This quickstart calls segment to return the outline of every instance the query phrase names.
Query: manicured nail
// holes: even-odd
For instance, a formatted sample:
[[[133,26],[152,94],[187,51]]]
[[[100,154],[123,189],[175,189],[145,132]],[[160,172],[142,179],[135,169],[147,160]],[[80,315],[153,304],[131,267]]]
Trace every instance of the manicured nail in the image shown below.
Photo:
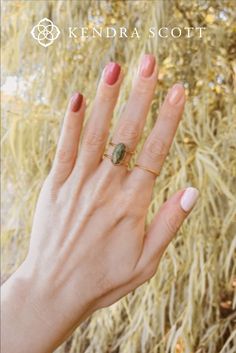
[[[120,65],[114,62],[111,62],[106,65],[104,73],[104,79],[107,84],[112,85],[116,83],[118,79],[120,72],[121,68]]]
[[[169,101],[171,105],[176,105],[180,100],[183,96],[184,92],[184,89],[182,84],[175,84],[171,89],[169,93]]]
[[[152,74],[153,73],[156,61],[154,56],[149,54],[145,54],[142,59],[140,66],[140,70],[139,71],[141,76],[144,77],[150,77]]]
[[[184,193],[181,198],[180,203],[181,207],[185,212],[189,212],[193,207],[195,204],[197,200],[199,195],[199,191],[195,188],[191,187],[188,187],[184,192]]]
[[[81,107],[83,99],[83,95],[78,92],[77,92],[72,96],[70,104],[70,108],[72,112],[77,112]]]

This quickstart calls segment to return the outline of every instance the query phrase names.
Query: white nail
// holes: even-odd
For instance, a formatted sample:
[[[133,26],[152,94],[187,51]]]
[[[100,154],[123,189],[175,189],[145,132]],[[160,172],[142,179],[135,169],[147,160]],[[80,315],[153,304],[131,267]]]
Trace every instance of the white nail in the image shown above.
[[[197,200],[199,195],[199,191],[195,188],[191,187],[188,187],[185,191],[181,198],[180,203],[181,207],[185,212],[189,212],[193,207],[195,204]]]

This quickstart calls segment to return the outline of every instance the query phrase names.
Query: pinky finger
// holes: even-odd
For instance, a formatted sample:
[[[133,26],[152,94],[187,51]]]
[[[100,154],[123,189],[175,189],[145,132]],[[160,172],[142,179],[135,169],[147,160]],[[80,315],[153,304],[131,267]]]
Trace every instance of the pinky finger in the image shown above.
[[[54,160],[50,174],[52,175],[52,180],[58,184],[62,184],[68,177],[72,171],[77,157],[79,142],[83,123],[85,108],[85,101],[81,93],[75,93],[72,97],[69,103],[62,127],[62,128],[58,143]]]
[[[199,191],[193,187],[189,187],[184,190],[179,191],[163,204],[160,210],[154,218],[148,230],[144,241],[144,245],[142,253],[136,266],[136,270],[140,271],[144,271],[149,268],[152,274],[152,266],[154,271],[161,257],[166,248],[176,234],[178,230],[195,205],[199,195]]]

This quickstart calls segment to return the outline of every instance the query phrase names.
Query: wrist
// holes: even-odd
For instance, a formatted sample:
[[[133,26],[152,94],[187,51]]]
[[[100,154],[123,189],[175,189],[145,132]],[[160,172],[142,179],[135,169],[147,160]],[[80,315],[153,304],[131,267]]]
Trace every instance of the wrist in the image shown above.
[[[29,353],[27,352],[44,353],[51,352],[50,329],[49,325],[44,319],[36,305],[31,297],[32,291],[34,287],[34,284],[31,278],[26,276],[24,272],[22,272],[22,266],[3,284],[2,289],[1,304],[2,308],[1,312],[2,318],[2,353],[16,353],[20,352]]]
[[[35,271],[33,264],[29,259],[26,259],[14,274],[6,281],[2,287],[2,304],[3,336],[8,337],[14,337],[12,341],[2,342],[2,353],[16,353],[21,352],[28,353],[44,353],[51,352],[55,349],[72,333],[75,328],[93,312],[92,305],[88,305],[82,302],[83,298],[82,291],[78,297],[78,302],[81,300],[77,314],[73,315],[67,308],[65,302],[71,300],[68,295],[68,291],[58,290],[54,287],[52,276],[47,273],[43,275],[42,271]]]

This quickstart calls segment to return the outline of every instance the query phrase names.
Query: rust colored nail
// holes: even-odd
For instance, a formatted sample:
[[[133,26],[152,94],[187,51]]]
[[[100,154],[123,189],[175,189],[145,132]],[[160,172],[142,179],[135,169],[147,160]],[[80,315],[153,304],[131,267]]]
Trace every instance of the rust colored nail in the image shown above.
[[[83,95],[81,93],[77,92],[72,96],[70,106],[70,108],[72,112],[78,112],[81,107],[83,99]]]
[[[104,79],[107,84],[112,85],[116,83],[119,77],[120,72],[121,68],[120,65],[114,62],[111,62],[106,65],[104,75]]]

